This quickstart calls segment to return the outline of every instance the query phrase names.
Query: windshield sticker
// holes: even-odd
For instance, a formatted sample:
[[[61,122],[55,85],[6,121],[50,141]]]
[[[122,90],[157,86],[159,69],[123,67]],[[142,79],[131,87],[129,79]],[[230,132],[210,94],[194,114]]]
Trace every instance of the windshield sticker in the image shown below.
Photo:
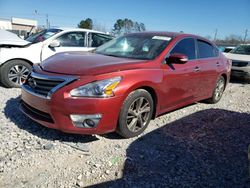
[[[161,36],[153,36],[152,39],[161,40],[170,41],[171,39],[171,37]]]

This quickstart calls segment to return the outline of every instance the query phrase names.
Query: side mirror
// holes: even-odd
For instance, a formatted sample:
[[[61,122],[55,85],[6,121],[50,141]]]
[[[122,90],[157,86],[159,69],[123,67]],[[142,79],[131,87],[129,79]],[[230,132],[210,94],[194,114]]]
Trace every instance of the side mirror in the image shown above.
[[[49,45],[49,47],[53,48],[58,47],[60,46],[60,42],[57,40],[53,40]]]
[[[166,62],[170,64],[183,64],[187,63],[188,59],[188,57],[186,55],[177,53],[175,53],[171,55],[167,58],[166,57]]]

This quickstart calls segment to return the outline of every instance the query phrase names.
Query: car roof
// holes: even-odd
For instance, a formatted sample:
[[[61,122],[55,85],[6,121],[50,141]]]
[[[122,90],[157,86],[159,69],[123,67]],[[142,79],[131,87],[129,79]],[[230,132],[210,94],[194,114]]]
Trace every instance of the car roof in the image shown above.
[[[65,31],[80,31],[93,32],[103,34],[107,34],[105,33],[100,31],[87,29],[80,28],[76,28],[64,27],[57,27],[55,28],[50,28],[53,29],[59,29]]]
[[[250,44],[250,43],[245,43],[247,44],[240,44],[240,46],[249,46]]]
[[[141,32],[126,34],[129,35],[144,35],[155,36],[153,35],[158,36],[165,36],[173,38],[178,37],[193,37],[202,39],[206,41],[210,41],[205,38],[197,35],[189,34],[178,32],[158,31],[147,31],[145,32]]]

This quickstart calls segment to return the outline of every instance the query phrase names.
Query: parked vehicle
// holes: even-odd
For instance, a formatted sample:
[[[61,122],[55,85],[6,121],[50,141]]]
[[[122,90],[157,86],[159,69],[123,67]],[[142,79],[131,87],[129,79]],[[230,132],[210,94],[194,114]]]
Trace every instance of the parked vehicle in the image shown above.
[[[33,64],[38,63],[55,54],[59,52],[72,51],[88,51],[92,50],[110,40],[113,38],[112,36],[96,31],[84,29],[73,29],[57,28],[55,29],[46,29],[38,33],[32,35],[27,38],[26,41],[21,39],[16,40],[18,37],[15,35],[6,31],[1,30],[0,35],[0,78],[2,83],[7,87],[19,87],[24,81],[27,77],[30,71]]]
[[[15,34],[11,32],[5,30],[1,30],[0,28],[0,48],[5,47],[15,47],[24,46],[28,44],[29,42],[24,40]]]
[[[198,101],[206,99],[211,103],[217,103],[221,98],[229,79],[231,64],[213,43],[201,37],[187,34],[164,32],[144,32],[126,35],[112,40],[96,49],[95,53],[83,53],[79,52],[61,53],[49,58],[40,64],[34,66],[32,73],[22,87],[22,96],[20,108],[22,112],[34,120],[45,126],[65,132],[84,134],[102,134],[114,131],[127,138],[137,136],[145,130],[151,120],[162,114]]]
[[[227,57],[227,58],[232,60],[232,76],[237,77],[239,77],[250,80],[250,44],[243,44],[236,47],[228,53],[224,55]]]
[[[234,49],[236,47],[230,46],[220,46],[218,47],[221,52],[227,53]]]

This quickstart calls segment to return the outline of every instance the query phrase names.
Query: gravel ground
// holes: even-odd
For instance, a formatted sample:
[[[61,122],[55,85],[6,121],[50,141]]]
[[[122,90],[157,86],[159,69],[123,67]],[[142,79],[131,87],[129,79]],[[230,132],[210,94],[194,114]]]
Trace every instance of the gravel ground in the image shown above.
[[[116,134],[85,136],[66,134],[43,127],[21,114],[18,109],[18,103],[20,99],[20,89],[7,89],[0,86],[0,187],[61,187],[132,187],[250,187],[250,181],[249,177],[250,169],[247,150],[250,143],[250,84],[238,83],[230,83],[227,88],[221,101],[215,105],[200,103],[169,113],[152,121],[144,134],[136,138],[122,139]]]

